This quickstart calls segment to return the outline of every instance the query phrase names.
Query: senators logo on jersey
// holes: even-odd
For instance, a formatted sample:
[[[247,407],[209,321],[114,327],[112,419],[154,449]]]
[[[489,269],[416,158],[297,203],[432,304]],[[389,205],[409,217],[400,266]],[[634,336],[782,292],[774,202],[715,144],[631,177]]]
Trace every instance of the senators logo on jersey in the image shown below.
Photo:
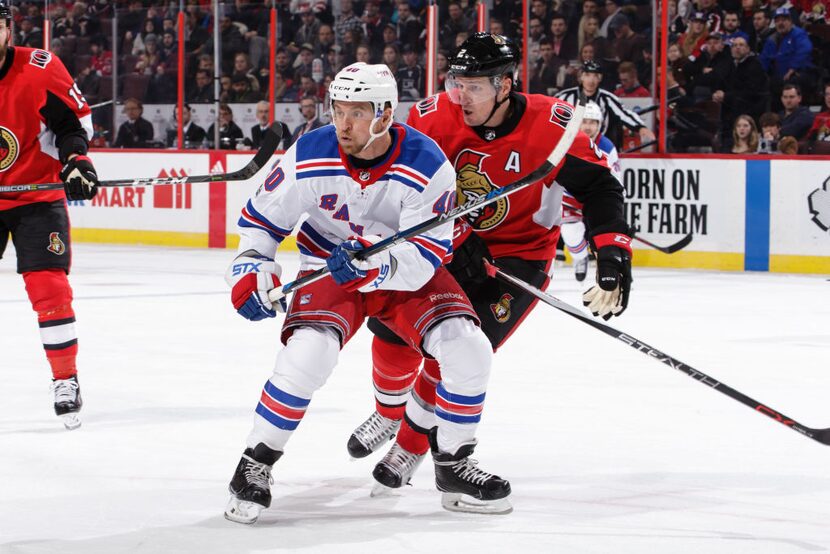
[[[64,254],[66,250],[66,246],[59,236],[60,232],[51,232],[49,236],[49,245],[47,246],[47,250],[59,256]]]
[[[0,126],[0,172],[4,171],[11,167],[17,159],[19,152],[19,143],[16,137],[12,131],[4,127]]]
[[[482,169],[482,162],[488,155],[465,148],[457,157],[455,163],[458,205],[463,205],[466,201],[484,196],[496,188],[489,177]],[[509,211],[509,200],[506,196],[470,213],[466,217],[472,227],[477,230],[489,230],[499,225],[506,217]]]
[[[490,305],[490,308],[496,320],[500,323],[504,323],[510,319],[511,315],[511,304],[513,297],[508,293],[504,293],[498,302]]]

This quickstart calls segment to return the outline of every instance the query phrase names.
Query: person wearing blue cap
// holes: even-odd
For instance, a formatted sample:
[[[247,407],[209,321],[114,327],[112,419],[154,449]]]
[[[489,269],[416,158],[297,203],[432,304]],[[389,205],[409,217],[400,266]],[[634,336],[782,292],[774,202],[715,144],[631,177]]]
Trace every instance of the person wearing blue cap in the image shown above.
[[[767,39],[760,56],[760,60],[765,70],[771,73],[772,78],[785,82],[797,79],[803,72],[811,66],[812,44],[806,31],[794,25],[789,8],[781,7],[774,12],[774,24],[776,32]]]

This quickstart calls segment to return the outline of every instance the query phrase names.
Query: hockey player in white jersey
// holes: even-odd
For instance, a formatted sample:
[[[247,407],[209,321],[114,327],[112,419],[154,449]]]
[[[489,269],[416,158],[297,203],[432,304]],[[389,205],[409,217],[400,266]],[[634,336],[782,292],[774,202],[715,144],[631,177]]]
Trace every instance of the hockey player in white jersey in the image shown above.
[[[230,484],[231,497],[224,516],[230,520],[252,524],[271,501],[271,467],[283,454],[287,441],[302,420],[314,392],[323,385],[335,366],[340,352],[368,316],[377,317],[417,349],[439,360],[442,370],[441,387],[452,400],[450,419],[440,421],[432,436],[436,480],[445,508],[464,510],[466,506],[497,512],[509,512],[509,482],[479,469],[469,457],[475,446],[475,431],[481,415],[492,357],[491,345],[478,326],[478,319],[465,294],[441,263],[451,250],[452,224],[443,225],[360,261],[354,255],[378,240],[452,209],[455,196],[455,171],[435,142],[416,130],[392,121],[397,102],[397,83],[387,66],[355,63],[339,72],[329,87],[333,124],[303,135],[286,153],[243,209],[238,225],[241,238],[238,253],[226,273],[235,309],[247,319],[258,320],[286,312],[281,338],[285,345],[278,355],[273,374],[263,387],[247,444]],[[297,236],[301,259],[300,276],[326,265],[332,275],[299,289],[290,303],[269,301],[268,290],[281,286],[281,267],[273,260],[278,246],[305,215]]]
[[[562,215],[562,222],[560,226],[562,239],[572,256],[576,280],[581,282],[586,278],[588,266],[589,245],[586,239],[585,227],[582,215],[582,204],[563,188]],[[583,117],[581,131],[588,135],[606,158],[612,174],[622,183],[618,153],[613,143],[600,133],[603,119],[602,111],[597,103],[588,101]]]

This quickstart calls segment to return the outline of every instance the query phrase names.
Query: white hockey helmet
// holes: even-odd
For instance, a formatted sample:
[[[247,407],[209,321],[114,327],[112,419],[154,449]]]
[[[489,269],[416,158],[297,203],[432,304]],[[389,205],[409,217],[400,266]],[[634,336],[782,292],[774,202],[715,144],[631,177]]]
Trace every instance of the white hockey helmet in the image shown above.
[[[601,122],[604,120],[603,115],[601,109],[597,103],[590,100],[586,105],[585,112],[584,110],[583,120],[593,120]]]
[[[373,130],[376,124],[381,119],[386,103],[390,104],[393,114],[398,104],[398,90],[395,78],[390,69],[385,64],[367,64],[363,62],[356,62],[342,69],[335,77],[329,86],[329,95],[333,111],[335,101],[360,102],[369,102],[372,106],[374,117],[369,128],[371,137],[364,148],[368,147],[371,142],[388,131],[392,124],[393,118],[381,132],[376,134]]]

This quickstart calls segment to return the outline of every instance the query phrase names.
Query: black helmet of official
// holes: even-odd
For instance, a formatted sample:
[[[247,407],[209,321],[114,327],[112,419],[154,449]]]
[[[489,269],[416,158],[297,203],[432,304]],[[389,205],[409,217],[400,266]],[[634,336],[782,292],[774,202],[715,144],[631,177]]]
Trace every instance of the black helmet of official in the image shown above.
[[[485,76],[496,77],[506,75],[510,76],[514,85],[516,84],[518,69],[521,58],[519,50],[513,41],[501,35],[482,32],[477,32],[463,42],[449,64],[449,73],[456,76],[474,77]]]
[[[10,0],[0,0],[0,19],[11,20],[12,16],[10,5]]]

